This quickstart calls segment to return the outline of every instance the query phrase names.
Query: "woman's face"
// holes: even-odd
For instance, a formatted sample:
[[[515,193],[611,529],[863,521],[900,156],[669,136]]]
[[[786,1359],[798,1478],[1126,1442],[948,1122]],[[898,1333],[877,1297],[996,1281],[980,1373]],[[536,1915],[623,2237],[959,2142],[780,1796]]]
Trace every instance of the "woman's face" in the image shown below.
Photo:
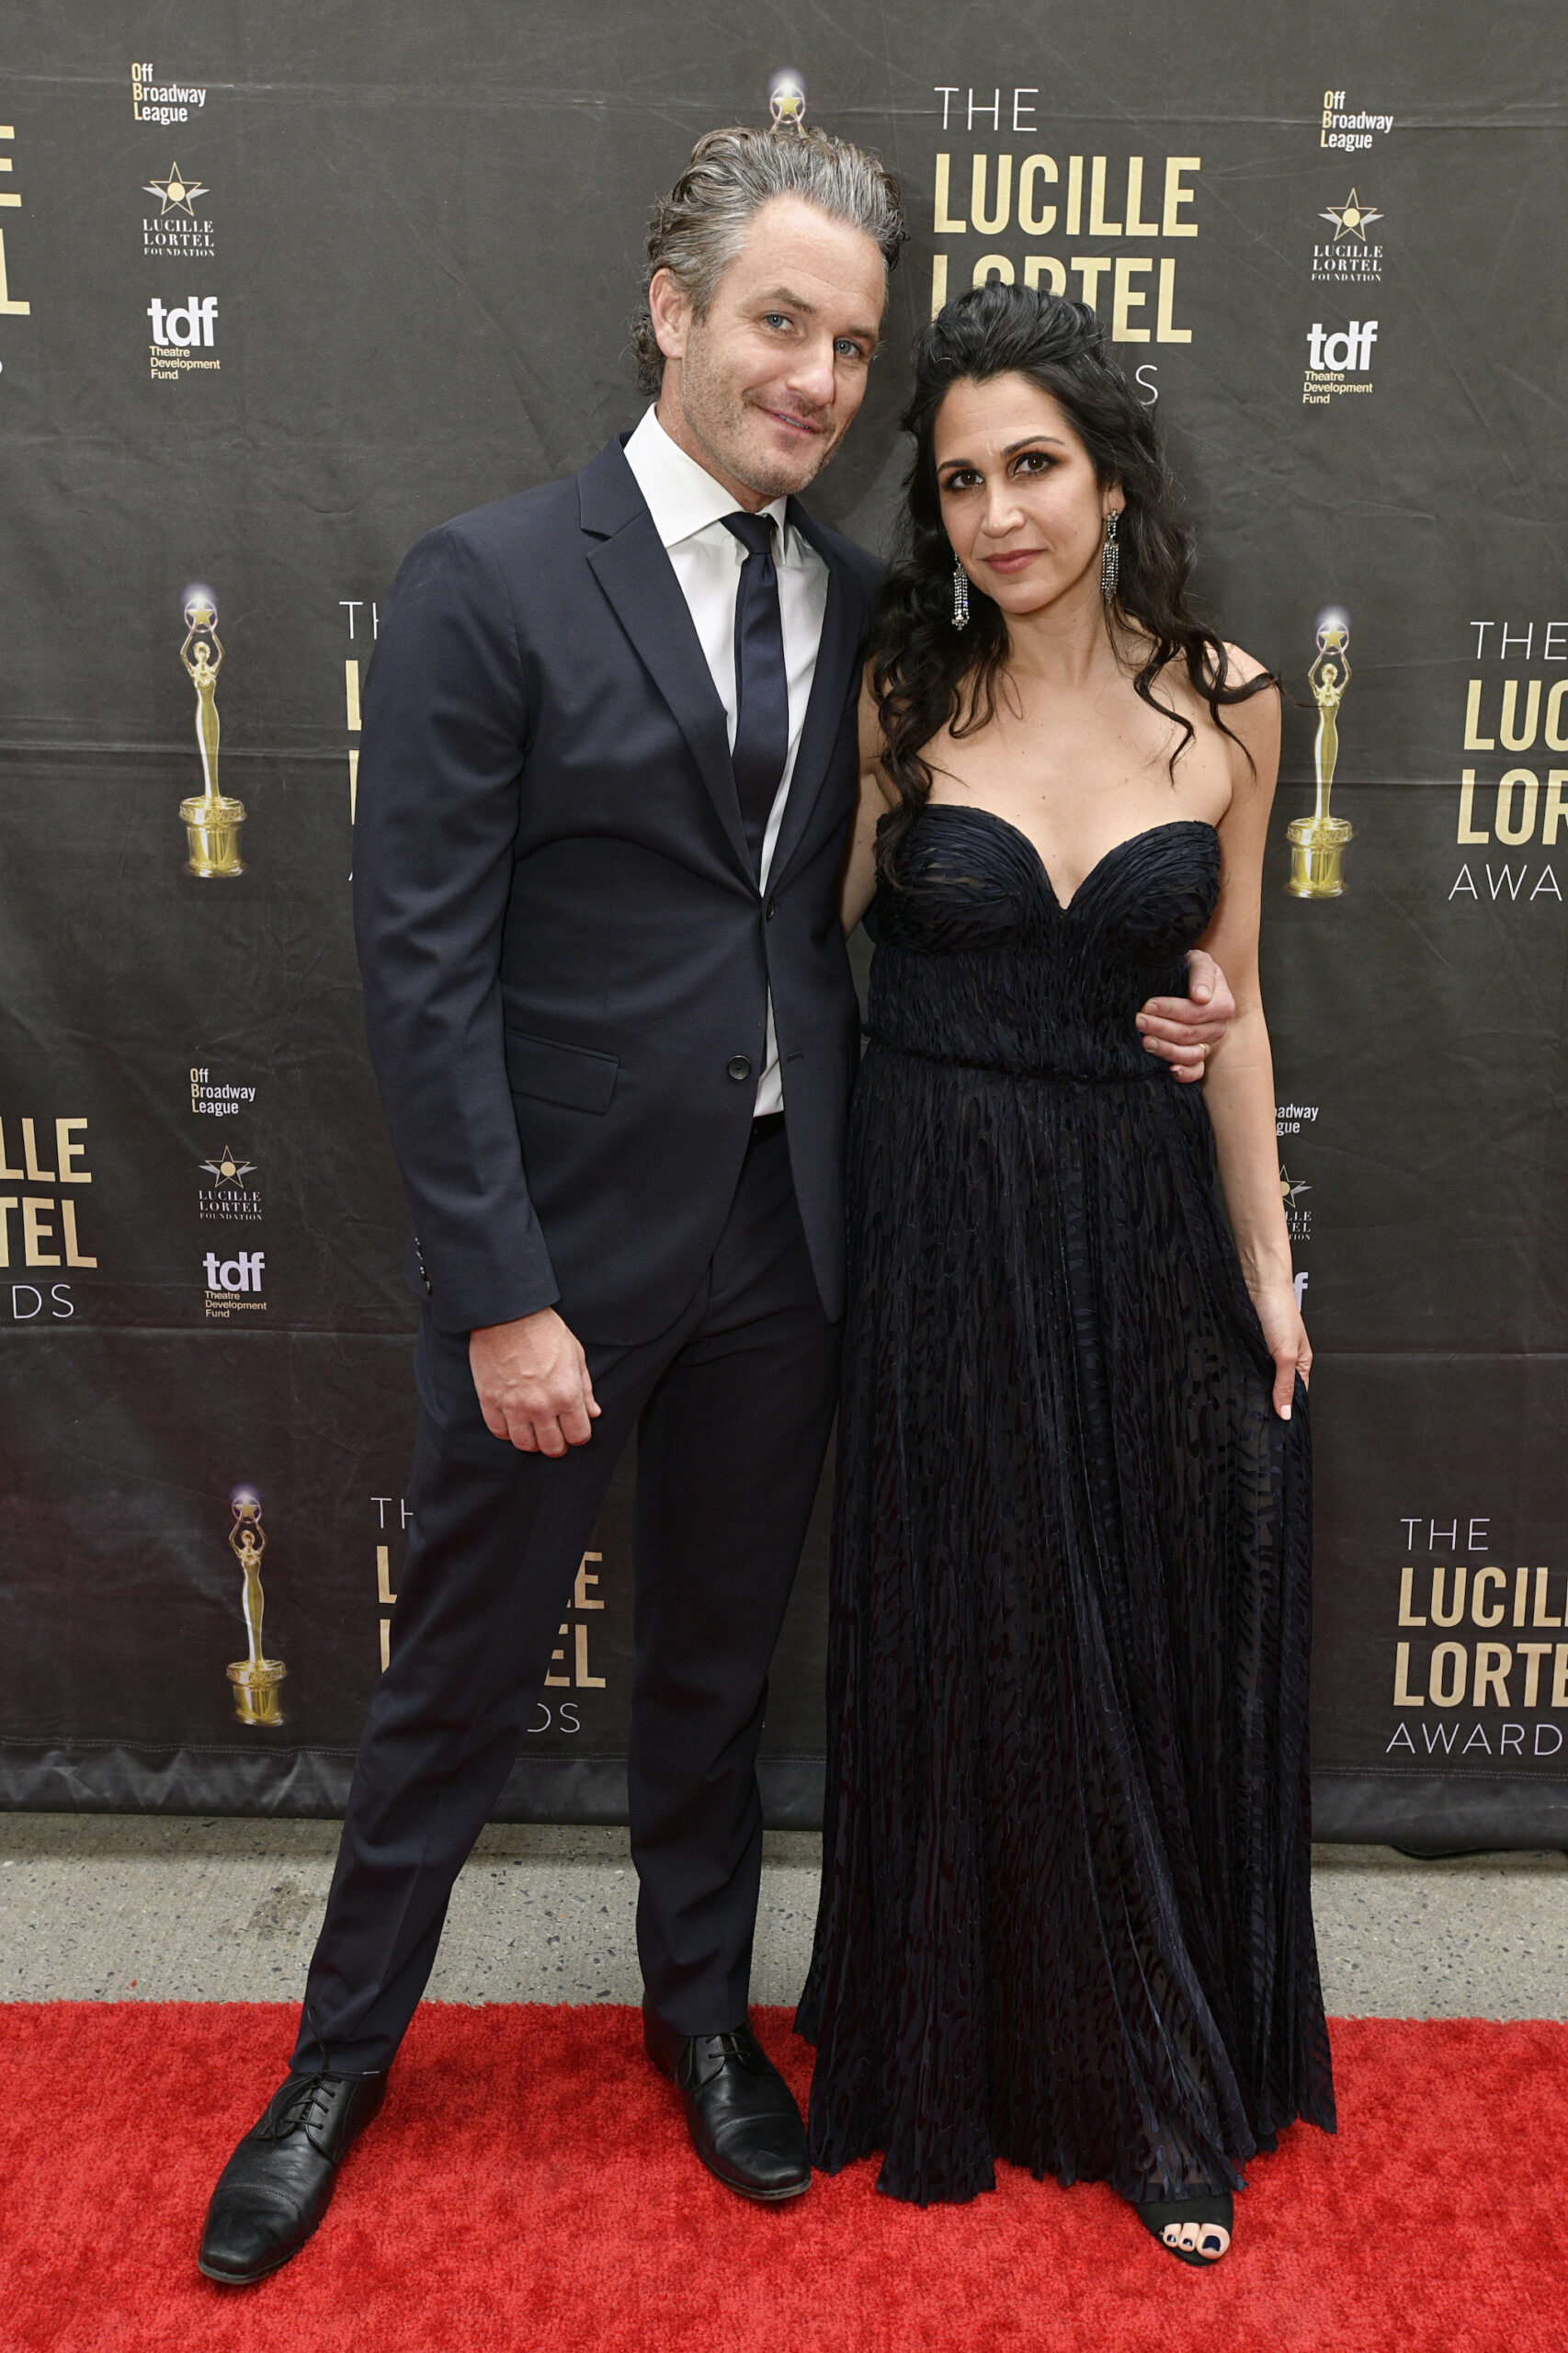
[[[960,380],[945,396],[935,421],[934,451],[942,517],[949,540],[971,579],[1010,615],[1028,616],[1074,592],[1097,597],[1105,517],[1124,510],[1125,497],[1119,484],[1100,485],[1087,450],[1059,403],[1022,374],[1008,374],[983,382]]]

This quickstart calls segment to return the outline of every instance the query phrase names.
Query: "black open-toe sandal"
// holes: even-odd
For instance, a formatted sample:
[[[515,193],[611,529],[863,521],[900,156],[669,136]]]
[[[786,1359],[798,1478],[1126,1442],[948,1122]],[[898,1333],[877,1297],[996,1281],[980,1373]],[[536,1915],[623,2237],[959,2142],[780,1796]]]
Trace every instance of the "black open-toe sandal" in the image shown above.
[[[1170,2245],[1163,2235],[1167,2227],[1190,2223],[1199,2226],[1201,2246],[1204,2225],[1218,2225],[1233,2240],[1234,2219],[1233,2193],[1227,2190],[1187,2199],[1135,2203],[1133,2210],[1144,2226],[1166,2252],[1187,2265],[1208,2269],[1221,2259],[1221,2252],[1212,2256]]]

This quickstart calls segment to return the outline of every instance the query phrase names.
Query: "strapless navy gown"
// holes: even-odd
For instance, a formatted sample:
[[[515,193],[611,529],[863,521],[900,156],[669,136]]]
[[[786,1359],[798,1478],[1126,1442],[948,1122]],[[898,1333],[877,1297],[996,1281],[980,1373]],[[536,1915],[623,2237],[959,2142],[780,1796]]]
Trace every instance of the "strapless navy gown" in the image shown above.
[[[1221,1207],[1204,1100],[1142,1049],[1133,1016],[1151,994],[1186,994],[1184,953],[1208,926],[1220,887],[1219,836],[1200,822],[1164,824],[1113,848],[1063,908],[1027,836],[991,813],[942,804],[924,811],[901,847],[900,888],[879,887],[869,1045],[853,1108],[848,1183],[852,1283],[839,1427],[823,1900],[799,2028],[819,2046],[809,2109],[812,2158],[827,2171],[882,2151],[880,2188],[917,2202],[966,2199],[992,2186],[997,2156],[1067,2183],[1096,2178],[1139,2201],[1238,2185],[1243,2164],[1297,2117],[1334,2129],[1333,2090],[1310,1904],[1307,1714],[1310,1621],[1310,1433],[1301,1384],[1288,1424],[1271,1410],[1272,1366]]]

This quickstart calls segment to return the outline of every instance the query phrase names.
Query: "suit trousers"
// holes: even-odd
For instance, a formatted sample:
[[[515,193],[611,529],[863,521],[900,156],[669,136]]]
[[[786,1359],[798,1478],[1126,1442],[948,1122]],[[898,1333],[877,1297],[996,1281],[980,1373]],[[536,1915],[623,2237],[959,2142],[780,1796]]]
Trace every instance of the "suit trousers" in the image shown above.
[[[415,1352],[421,1411],[408,1497],[413,1523],[384,1670],[367,1715],[325,1915],[310,1970],[293,2068],[305,2073],[370,2075],[388,2068],[427,1981],[455,1878],[500,1793],[539,1697],[582,1555],[618,1458],[634,1427],[639,1444],[633,1545],[635,1658],[628,1774],[632,1854],[639,1875],[638,1950],[653,2007],[681,2034],[728,2031],[744,2021],[760,1872],[763,1817],[755,1768],[771,1663],[816,1491],[836,1396],[839,1328],[824,1316],[809,1260],[781,1120],[757,1122],[712,1262],[681,1318],[654,1343],[585,1347],[601,1415],[587,1443],[559,1459],[521,1452],[485,1430],[469,1368],[467,1340],[424,1324]]]

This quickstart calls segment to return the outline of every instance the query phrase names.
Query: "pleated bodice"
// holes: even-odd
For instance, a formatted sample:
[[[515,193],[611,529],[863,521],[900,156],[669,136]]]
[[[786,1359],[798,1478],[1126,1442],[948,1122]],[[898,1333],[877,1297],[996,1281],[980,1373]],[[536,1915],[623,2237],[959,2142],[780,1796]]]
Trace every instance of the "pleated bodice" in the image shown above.
[[[926,808],[902,847],[896,888],[883,881],[876,904],[878,953],[872,968],[869,1022],[873,1040],[891,1049],[1021,1077],[1169,1080],[1168,1068],[1143,1051],[1132,1018],[1149,995],[1187,994],[1184,957],[1210,920],[1219,889],[1220,847],[1213,826],[1191,819],[1162,824],[1119,844],[1096,863],[1065,907],[1060,904],[1033,842],[1009,822],[987,811],[940,802]]]

